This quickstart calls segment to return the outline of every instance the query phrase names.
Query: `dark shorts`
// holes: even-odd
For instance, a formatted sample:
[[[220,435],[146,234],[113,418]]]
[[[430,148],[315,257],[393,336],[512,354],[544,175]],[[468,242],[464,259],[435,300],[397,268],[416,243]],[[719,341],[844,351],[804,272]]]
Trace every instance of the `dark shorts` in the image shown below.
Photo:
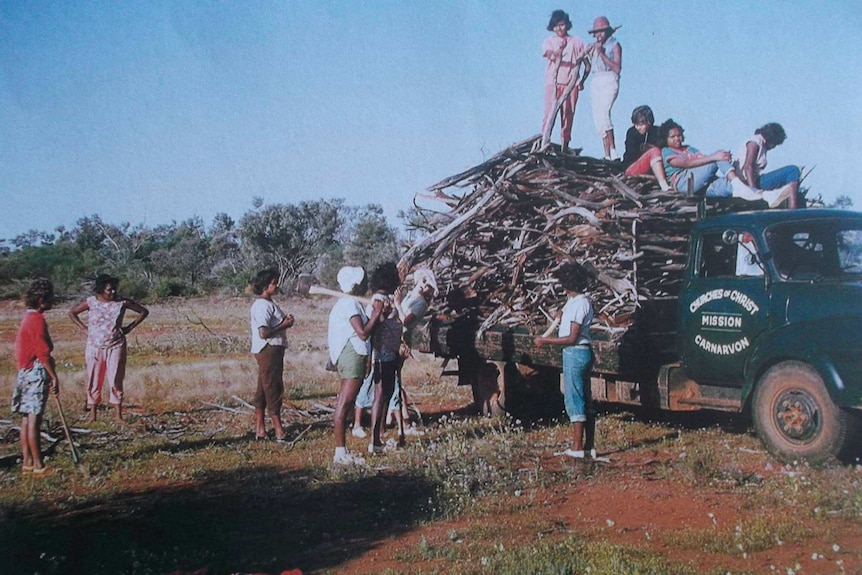
[[[281,346],[274,346],[267,344],[260,352],[254,355],[258,365],[258,375],[257,388],[254,399],[254,405],[256,409],[265,409],[268,415],[279,415],[282,407],[284,392],[283,372],[285,348]]]
[[[399,367],[400,361],[375,361],[373,364],[373,381],[375,384],[383,382],[388,385],[394,385],[397,371]]]

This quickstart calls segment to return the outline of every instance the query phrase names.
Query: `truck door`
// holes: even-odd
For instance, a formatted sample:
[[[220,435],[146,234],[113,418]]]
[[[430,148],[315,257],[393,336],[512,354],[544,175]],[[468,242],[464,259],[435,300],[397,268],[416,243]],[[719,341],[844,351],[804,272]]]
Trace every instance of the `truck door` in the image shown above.
[[[689,377],[703,383],[742,385],[744,364],[758,335],[768,326],[768,296],[761,257],[763,250],[760,240],[747,230],[730,228],[703,231],[694,247],[687,282],[681,295],[679,342],[681,355]]]

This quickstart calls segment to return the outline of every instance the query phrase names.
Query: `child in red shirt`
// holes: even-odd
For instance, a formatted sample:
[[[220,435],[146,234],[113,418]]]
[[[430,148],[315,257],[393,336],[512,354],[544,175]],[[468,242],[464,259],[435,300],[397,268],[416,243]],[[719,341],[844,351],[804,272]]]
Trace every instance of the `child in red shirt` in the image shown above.
[[[26,311],[16,336],[15,345],[15,352],[18,374],[14,385],[11,410],[22,415],[20,442],[22,453],[22,471],[42,476],[48,470],[42,463],[40,444],[40,427],[49,391],[56,396],[59,392],[58,379],[51,354],[53,346],[43,313],[53,306],[54,292],[52,283],[48,279],[38,278],[31,283],[25,295]]]

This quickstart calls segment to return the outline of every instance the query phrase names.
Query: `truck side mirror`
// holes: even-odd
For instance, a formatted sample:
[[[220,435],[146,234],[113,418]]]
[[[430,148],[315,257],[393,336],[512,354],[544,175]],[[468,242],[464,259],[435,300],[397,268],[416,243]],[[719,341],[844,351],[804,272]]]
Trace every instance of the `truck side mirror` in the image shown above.
[[[733,245],[737,243],[738,239],[738,235],[736,231],[728,229],[723,232],[721,237],[724,244],[729,245]]]

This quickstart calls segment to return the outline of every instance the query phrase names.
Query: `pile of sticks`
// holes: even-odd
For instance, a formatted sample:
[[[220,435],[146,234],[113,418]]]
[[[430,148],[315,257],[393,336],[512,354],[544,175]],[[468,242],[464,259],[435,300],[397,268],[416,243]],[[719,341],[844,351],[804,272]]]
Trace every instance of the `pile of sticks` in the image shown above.
[[[507,149],[483,163],[429,187],[430,197],[443,203],[446,209],[438,211],[418,207],[412,224],[422,235],[402,257],[398,267],[404,276],[414,267],[429,267],[435,272],[443,298],[437,304],[440,312],[452,315],[473,313],[482,321],[480,333],[492,325],[525,326],[539,332],[565,300],[565,293],[554,280],[553,271],[564,261],[575,261],[589,267],[596,281],[590,292],[599,322],[593,327],[620,334],[630,324],[639,301],[648,298],[675,297],[680,286],[688,252],[688,234],[698,210],[697,202],[675,192],[662,192],[653,179],[625,177],[619,164],[592,158],[560,154],[551,149],[537,151],[541,140],[532,138]]]

